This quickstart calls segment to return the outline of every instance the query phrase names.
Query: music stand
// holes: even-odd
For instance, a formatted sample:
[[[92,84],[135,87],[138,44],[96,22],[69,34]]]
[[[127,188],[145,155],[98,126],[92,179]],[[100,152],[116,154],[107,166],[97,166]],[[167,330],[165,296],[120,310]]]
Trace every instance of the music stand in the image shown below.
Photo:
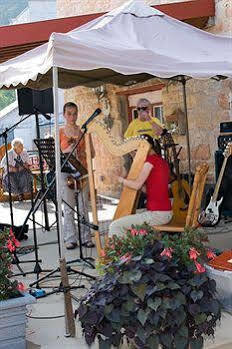
[[[48,187],[44,195],[45,195],[52,189],[55,184],[55,143],[53,138],[48,138],[46,139],[35,139],[34,141],[36,145],[39,149],[43,158],[47,163],[50,170],[54,172],[54,177]],[[71,153],[65,154],[61,152],[61,172],[65,172],[67,173],[74,174],[78,178],[86,175],[87,171],[82,165]],[[69,206],[78,216],[78,228],[80,224],[85,224],[94,230],[98,230],[98,226],[90,223],[86,222],[83,216],[63,200],[63,202]],[[67,269],[68,272],[72,272],[86,277],[95,280],[95,277],[86,273],[75,270],[68,266]],[[57,268],[38,280],[41,281],[61,270],[59,267]],[[76,259],[66,263],[69,264],[80,260],[82,259]],[[91,263],[86,261],[83,257],[82,260],[86,262],[92,267],[94,266]],[[58,236],[59,254],[60,252],[60,246],[59,233]],[[57,203],[55,197],[54,202],[55,200],[56,211],[57,213]],[[36,283],[34,282],[29,285],[31,287]],[[83,256],[82,249],[80,255]],[[36,210],[39,206],[35,207],[35,211]],[[80,234],[77,235],[80,236]]]

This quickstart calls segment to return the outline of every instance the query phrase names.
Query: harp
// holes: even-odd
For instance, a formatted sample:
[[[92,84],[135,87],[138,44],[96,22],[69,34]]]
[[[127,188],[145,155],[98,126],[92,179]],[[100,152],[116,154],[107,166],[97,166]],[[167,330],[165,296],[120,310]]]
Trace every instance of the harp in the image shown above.
[[[147,141],[140,137],[132,138],[125,140],[115,139],[111,136],[110,132],[101,121],[97,121],[93,120],[88,127],[88,132],[85,137],[86,145],[86,151],[88,171],[89,177],[90,197],[92,209],[93,221],[94,224],[99,225],[96,201],[96,192],[90,148],[90,139],[89,135],[95,133],[102,143],[111,154],[117,156],[122,156],[136,150],[137,151],[127,177],[129,179],[136,179],[143,166],[150,149],[150,145]],[[113,219],[114,220],[127,215],[134,214],[136,207],[138,191],[127,187],[123,187],[119,201]],[[98,256],[100,256],[102,245],[99,232],[95,232],[95,238]]]

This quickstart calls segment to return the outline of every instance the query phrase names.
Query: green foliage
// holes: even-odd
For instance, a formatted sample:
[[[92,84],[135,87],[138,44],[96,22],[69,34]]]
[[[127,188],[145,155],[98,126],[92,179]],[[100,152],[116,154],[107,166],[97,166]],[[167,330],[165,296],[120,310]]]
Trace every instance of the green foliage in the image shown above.
[[[16,246],[19,246],[19,242],[15,238],[11,230],[9,232],[8,228],[7,230],[1,232],[0,235],[0,301],[1,301],[20,296],[19,290],[23,290],[23,285],[15,280],[11,280],[10,278],[12,274],[11,270],[12,260],[12,253],[15,249]]]
[[[213,336],[217,321],[221,318],[220,305],[215,297],[216,285],[214,281],[209,279],[202,269],[198,270],[195,264],[196,259],[205,261],[207,252],[202,242],[204,238],[200,232],[196,231],[194,236],[192,231],[185,232],[182,236],[161,239],[150,226],[131,227],[123,238],[114,237],[110,240],[103,257],[105,275],[98,280],[81,302],[76,312],[79,316],[87,344],[91,345],[97,336],[99,343],[99,349],[110,348],[112,345],[118,347],[124,336],[132,341],[137,348],[150,349],[158,349],[159,344],[163,349],[187,349],[189,344],[195,349],[202,349],[204,336]]]
[[[26,8],[28,4],[28,0],[0,0],[0,25],[6,25],[10,24],[10,19],[14,18]]]
[[[15,101],[16,99],[15,91],[13,90],[0,90],[0,111]]]

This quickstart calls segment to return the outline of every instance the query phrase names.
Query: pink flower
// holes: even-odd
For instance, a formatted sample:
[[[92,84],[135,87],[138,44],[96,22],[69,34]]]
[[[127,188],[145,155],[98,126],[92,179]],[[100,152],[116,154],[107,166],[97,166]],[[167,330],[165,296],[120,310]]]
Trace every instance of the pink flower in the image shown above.
[[[217,256],[215,254],[212,250],[208,250],[207,253],[207,258],[209,259],[213,259]]]
[[[124,262],[125,263],[130,261],[132,257],[132,254],[128,252],[126,254],[120,257],[120,260]]]
[[[204,266],[203,266],[195,260],[194,262],[197,270],[196,272],[199,273],[204,273],[206,271]]]
[[[10,228],[9,233],[10,237],[15,237],[13,232],[12,228]]]
[[[172,254],[173,250],[172,248],[166,248],[161,252],[160,256],[167,256],[168,258],[172,258]]]
[[[16,248],[20,247],[20,242],[15,238],[13,238],[12,241]]]
[[[198,259],[196,258],[201,254],[194,248],[190,248],[189,253],[190,259],[194,260]]]
[[[19,291],[24,291],[25,289],[25,287],[23,283],[22,282],[18,282],[17,289]]]
[[[135,236],[139,234],[138,230],[134,229],[130,229],[132,230],[130,231],[132,236]]]
[[[15,246],[10,239],[7,241],[7,247],[10,252],[14,252],[15,250]]]
[[[139,231],[139,235],[140,235],[144,236],[148,234],[148,232],[144,229],[140,229]]]
[[[106,257],[106,253],[104,249],[100,251],[100,256],[102,257]]]

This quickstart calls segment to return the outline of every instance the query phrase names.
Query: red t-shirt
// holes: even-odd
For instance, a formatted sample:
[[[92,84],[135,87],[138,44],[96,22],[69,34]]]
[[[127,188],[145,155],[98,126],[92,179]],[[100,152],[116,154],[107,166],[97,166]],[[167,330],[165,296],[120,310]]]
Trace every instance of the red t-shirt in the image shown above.
[[[154,154],[147,156],[146,161],[153,165],[153,167],[146,181],[147,205],[147,210],[154,211],[171,211],[171,203],[169,197],[168,191],[169,175],[169,167],[167,162],[160,156]]]

